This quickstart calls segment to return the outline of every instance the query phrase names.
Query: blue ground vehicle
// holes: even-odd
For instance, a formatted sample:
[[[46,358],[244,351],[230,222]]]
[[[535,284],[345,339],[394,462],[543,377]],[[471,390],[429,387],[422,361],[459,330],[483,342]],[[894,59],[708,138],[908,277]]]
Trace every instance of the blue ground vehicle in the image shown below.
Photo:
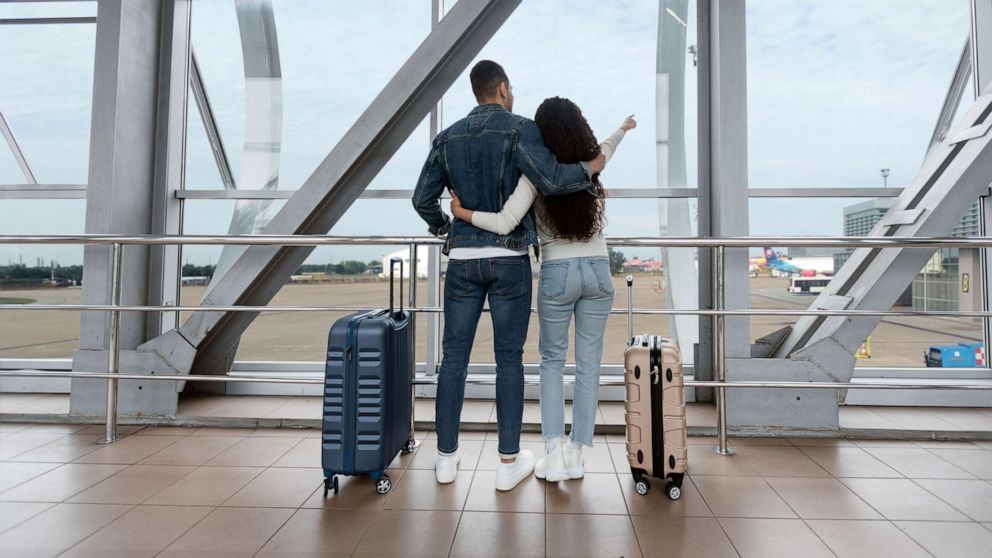
[[[956,344],[931,346],[925,356],[926,367],[969,368],[981,367],[985,366],[984,350],[982,342],[967,342]]]

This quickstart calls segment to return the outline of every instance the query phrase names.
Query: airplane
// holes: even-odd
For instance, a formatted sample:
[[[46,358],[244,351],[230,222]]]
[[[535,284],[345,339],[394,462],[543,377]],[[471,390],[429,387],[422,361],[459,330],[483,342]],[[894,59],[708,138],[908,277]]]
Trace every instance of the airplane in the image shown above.
[[[815,270],[805,270],[785,260],[780,259],[771,247],[764,247],[764,265],[774,270],[791,275],[808,276],[812,276],[816,274]]]

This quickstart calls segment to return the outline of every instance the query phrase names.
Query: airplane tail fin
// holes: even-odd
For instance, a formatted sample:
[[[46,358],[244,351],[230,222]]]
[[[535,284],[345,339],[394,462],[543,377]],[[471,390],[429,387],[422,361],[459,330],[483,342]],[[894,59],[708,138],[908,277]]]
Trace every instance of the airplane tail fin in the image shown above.
[[[764,247],[763,249],[766,262],[770,262],[777,261],[778,258],[774,251],[771,247]]]

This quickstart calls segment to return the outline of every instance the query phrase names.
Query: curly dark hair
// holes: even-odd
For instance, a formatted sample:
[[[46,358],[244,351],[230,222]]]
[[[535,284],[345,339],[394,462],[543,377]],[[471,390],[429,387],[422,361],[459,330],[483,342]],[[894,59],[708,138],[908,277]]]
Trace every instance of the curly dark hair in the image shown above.
[[[600,152],[600,147],[590,126],[575,103],[565,98],[553,97],[542,102],[535,115],[535,121],[542,134],[545,145],[553,152],[560,163],[576,163],[593,160]],[[604,228],[604,193],[597,174],[592,177],[596,192],[583,191],[555,196],[541,196],[535,207],[556,238],[584,241],[588,241]]]

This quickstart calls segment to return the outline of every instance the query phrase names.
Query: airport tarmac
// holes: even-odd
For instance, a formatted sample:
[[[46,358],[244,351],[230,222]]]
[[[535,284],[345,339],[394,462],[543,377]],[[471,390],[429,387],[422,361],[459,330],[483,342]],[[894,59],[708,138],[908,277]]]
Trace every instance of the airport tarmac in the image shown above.
[[[306,313],[268,312],[260,315],[244,334],[237,355],[238,360],[321,361],[324,357],[327,331],[331,323],[344,313]],[[858,360],[858,366],[923,367],[923,354],[930,345],[981,339],[981,329],[978,320],[908,316],[904,318],[886,318],[871,335],[871,358]],[[79,313],[60,311],[0,311],[0,358],[68,358],[78,346]],[[289,306],[346,305],[376,307],[388,302],[388,284],[383,280],[361,283],[311,284],[288,284],[278,294],[271,304]],[[788,280],[784,278],[760,277],[750,279],[752,308],[804,309],[813,300],[812,296],[793,295],[786,291]],[[634,305],[640,308],[668,308],[660,275],[642,275],[635,278]],[[36,299],[37,303],[56,304],[79,304],[81,289],[4,290],[5,296]],[[621,363],[626,337],[626,316],[615,315],[610,318],[605,340],[604,363]],[[492,329],[488,314],[483,314],[472,355],[473,362],[493,362]],[[791,317],[759,317],[751,318],[751,340],[795,322]],[[669,334],[669,318],[656,316],[634,316],[634,331]],[[536,313],[531,320],[528,341],[525,347],[525,362],[539,362]],[[182,303],[191,305],[200,303],[205,287],[183,287]],[[420,360],[425,358],[426,315],[418,317],[417,353]],[[615,309],[627,306],[624,278],[614,277],[616,292]],[[426,280],[418,283],[418,303],[426,305]]]

